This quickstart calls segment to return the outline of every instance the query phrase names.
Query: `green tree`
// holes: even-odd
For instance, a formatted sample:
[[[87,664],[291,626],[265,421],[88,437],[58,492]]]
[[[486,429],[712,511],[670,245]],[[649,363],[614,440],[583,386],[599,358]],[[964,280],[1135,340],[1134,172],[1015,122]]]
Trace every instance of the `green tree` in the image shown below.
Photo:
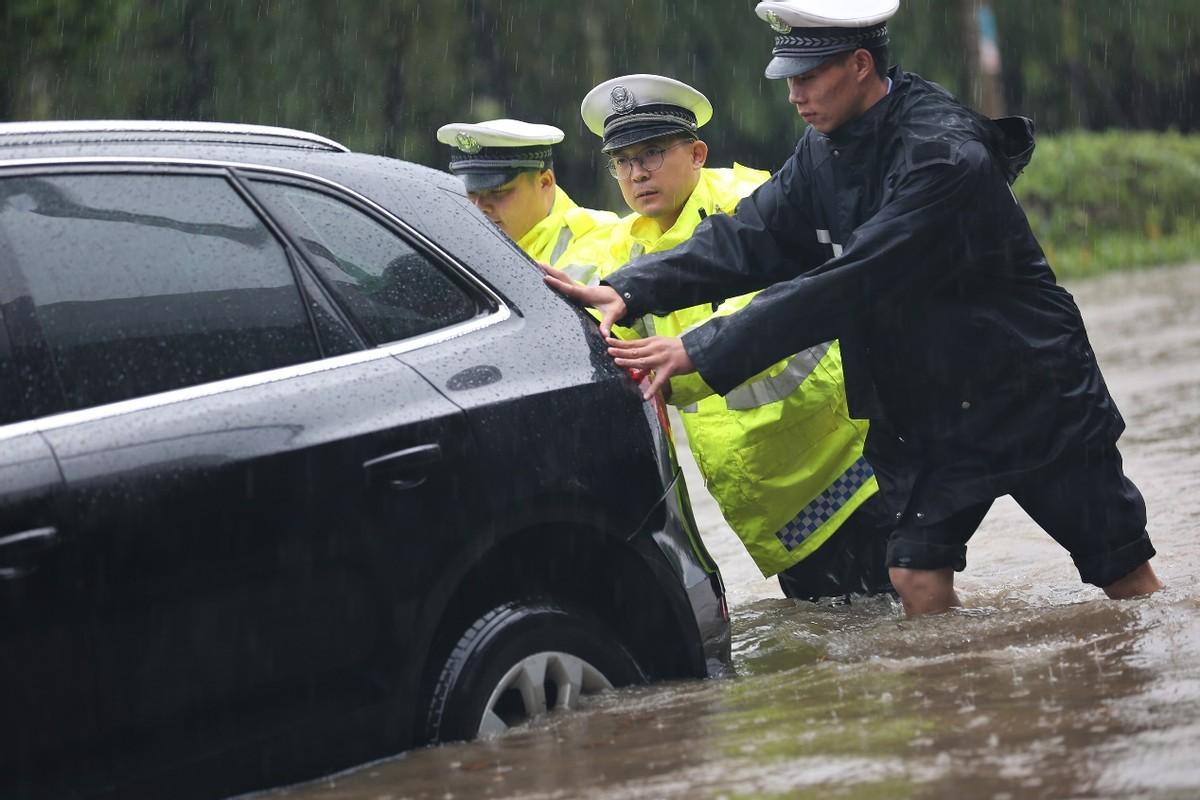
[[[791,152],[804,124],[785,103],[786,86],[762,77],[773,33],[753,15],[754,0],[716,3],[697,0],[508,0],[285,2],[273,0],[8,0],[0,13],[0,119],[123,118],[211,119],[292,126],[326,134],[351,146],[444,168],[448,152],[433,139],[436,128],[449,121],[508,116],[558,125],[567,133],[557,164],[561,180],[581,202],[620,208],[619,194],[597,158],[598,141],[583,125],[577,112],[583,95],[599,81],[624,73],[655,72],[688,81],[714,102],[714,120],[703,130],[716,166],[735,161],[775,170]],[[1034,118],[1043,133],[1082,127],[1196,130],[1200,120],[1200,6],[1193,0],[989,0],[998,22],[1008,109]],[[892,24],[893,60],[969,99],[974,96],[964,12],[979,0],[906,0]]]

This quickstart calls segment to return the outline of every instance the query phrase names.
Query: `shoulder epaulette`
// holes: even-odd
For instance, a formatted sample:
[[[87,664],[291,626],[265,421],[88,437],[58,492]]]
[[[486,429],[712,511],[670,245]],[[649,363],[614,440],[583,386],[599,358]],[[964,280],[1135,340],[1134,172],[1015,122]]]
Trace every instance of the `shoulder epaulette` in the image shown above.
[[[939,164],[954,164],[955,147],[950,142],[935,140],[926,140],[918,143],[911,147],[910,154],[911,167],[916,168]]]

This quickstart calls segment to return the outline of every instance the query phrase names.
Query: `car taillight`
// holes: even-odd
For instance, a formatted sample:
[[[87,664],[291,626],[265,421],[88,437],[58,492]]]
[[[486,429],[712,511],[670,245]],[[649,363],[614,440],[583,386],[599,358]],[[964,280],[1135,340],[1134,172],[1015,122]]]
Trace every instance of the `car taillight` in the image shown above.
[[[655,393],[650,401],[654,406],[657,418],[669,441],[673,444],[673,433],[667,411],[666,404],[661,391]],[[649,372],[634,368],[628,367],[624,370],[643,392],[650,381]]]
[[[633,367],[626,367],[625,370],[634,383],[640,385],[642,381],[648,378],[649,376],[647,372]]]
[[[664,430],[669,440],[673,443],[673,433],[667,412],[666,403],[660,391],[656,392],[651,401],[654,405],[658,419]]]

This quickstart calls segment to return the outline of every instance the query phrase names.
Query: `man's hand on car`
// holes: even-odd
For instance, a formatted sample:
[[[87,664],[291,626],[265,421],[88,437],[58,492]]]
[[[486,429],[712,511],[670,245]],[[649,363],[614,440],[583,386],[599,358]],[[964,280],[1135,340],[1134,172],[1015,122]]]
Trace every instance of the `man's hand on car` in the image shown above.
[[[617,365],[638,372],[630,374],[637,380],[643,375],[649,375],[651,380],[643,385],[643,396],[648,401],[660,388],[669,397],[671,375],[692,373],[696,370],[680,339],[675,337],[651,337],[626,341],[613,337],[611,333],[612,326],[626,315],[626,305],[618,293],[607,285],[584,286],[573,281],[566,273],[543,262],[538,262],[545,274],[544,279],[547,284],[561,293],[581,304],[595,308],[603,314],[600,330],[609,346],[609,352]]]
[[[538,262],[545,274],[544,279],[547,284],[564,295],[582,305],[593,307],[602,313],[600,331],[606,338],[610,338],[612,326],[626,315],[626,306],[624,301],[614,289],[606,285],[584,286],[575,282],[565,273],[547,264]]]
[[[661,388],[668,388],[671,376],[696,372],[695,368],[680,338],[676,337],[654,336],[640,339],[622,340],[607,336],[608,351],[618,366],[635,369],[651,374],[651,379],[643,389],[644,399],[649,400]]]

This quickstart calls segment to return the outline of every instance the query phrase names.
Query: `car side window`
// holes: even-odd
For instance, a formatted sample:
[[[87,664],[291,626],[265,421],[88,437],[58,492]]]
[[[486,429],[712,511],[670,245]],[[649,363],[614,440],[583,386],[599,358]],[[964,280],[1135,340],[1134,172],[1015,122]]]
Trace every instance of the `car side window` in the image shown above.
[[[284,249],[224,177],[211,175],[150,174],[53,174],[0,179],[0,235],[58,374],[68,408],[76,409],[318,359],[316,340]]]
[[[433,262],[379,222],[348,203],[321,192],[288,183],[254,181],[254,187],[269,209],[286,227],[337,299],[375,345],[409,338],[473,318],[484,311],[477,300]]]
[[[0,282],[0,425],[15,421],[22,417],[21,406],[20,385],[16,379],[16,367],[4,318],[5,294],[3,284]],[[0,281],[4,274],[0,273]]]

